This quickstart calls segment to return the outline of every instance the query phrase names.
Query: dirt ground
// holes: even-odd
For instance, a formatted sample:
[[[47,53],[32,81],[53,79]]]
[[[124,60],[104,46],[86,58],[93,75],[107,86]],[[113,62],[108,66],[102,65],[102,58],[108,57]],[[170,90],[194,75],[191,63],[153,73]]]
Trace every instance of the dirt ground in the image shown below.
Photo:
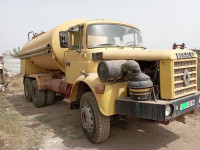
[[[185,124],[175,121],[167,125],[158,124],[152,121],[141,119],[132,119],[132,121],[120,120],[115,120],[111,122],[111,131],[110,136],[106,142],[98,144],[92,144],[86,139],[82,131],[80,123],[79,110],[69,110],[67,106],[63,105],[61,101],[60,102],[61,97],[57,95],[57,100],[54,105],[38,108],[34,107],[33,103],[26,101],[23,94],[22,77],[16,77],[16,79],[10,83],[9,90],[5,93],[0,93],[0,150],[50,150],[85,149],[109,150],[113,149],[115,150],[119,149],[128,150],[132,149],[139,150],[188,150],[200,150],[200,110],[196,110],[195,114],[187,116]]]

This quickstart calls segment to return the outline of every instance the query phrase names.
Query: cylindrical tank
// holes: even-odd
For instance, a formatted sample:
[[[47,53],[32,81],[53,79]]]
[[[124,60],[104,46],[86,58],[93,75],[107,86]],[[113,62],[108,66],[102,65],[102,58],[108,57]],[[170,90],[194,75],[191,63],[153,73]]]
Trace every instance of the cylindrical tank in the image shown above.
[[[71,20],[56,27],[49,31],[38,36],[34,38],[26,44],[24,46],[22,49],[21,53],[31,50],[50,44],[51,48],[51,53],[49,54],[31,57],[26,59],[30,59],[36,66],[49,70],[62,70],[64,73],[64,55],[67,55],[63,53],[69,49],[67,48],[62,48],[60,47],[59,34],[60,31],[64,31],[68,30],[69,27],[74,26],[79,24],[83,24],[86,20]]]

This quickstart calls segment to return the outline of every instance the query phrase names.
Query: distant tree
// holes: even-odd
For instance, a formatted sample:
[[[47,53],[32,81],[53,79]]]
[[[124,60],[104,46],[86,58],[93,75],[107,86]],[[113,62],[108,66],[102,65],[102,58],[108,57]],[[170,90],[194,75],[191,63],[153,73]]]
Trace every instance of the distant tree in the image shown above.
[[[196,51],[196,52],[199,58],[200,56],[200,49]]]
[[[16,48],[15,47],[11,53],[11,56],[15,58],[19,58],[20,51],[21,51],[20,47]]]

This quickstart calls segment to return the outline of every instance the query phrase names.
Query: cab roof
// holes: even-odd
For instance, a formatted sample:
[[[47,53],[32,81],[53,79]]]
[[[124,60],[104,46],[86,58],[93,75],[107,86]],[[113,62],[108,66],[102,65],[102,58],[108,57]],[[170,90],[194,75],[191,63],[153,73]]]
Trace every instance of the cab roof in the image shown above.
[[[134,26],[134,25],[122,22],[118,21],[108,20],[100,19],[96,19],[98,20],[88,20],[84,23],[87,25],[94,24],[98,24],[98,23],[102,24],[105,23],[114,24],[118,24],[128,26],[133,27],[139,30],[138,27]]]
[[[79,19],[75,20],[71,20],[65,23],[70,24],[70,26],[75,26],[80,24],[81,26],[81,24],[84,25],[89,26],[87,25],[96,24],[105,24],[103,23],[107,24],[105,23],[112,24],[118,24],[128,26],[135,28],[139,30],[138,27],[134,26],[134,25],[118,21],[108,20],[101,19],[93,20],[87,20]]]

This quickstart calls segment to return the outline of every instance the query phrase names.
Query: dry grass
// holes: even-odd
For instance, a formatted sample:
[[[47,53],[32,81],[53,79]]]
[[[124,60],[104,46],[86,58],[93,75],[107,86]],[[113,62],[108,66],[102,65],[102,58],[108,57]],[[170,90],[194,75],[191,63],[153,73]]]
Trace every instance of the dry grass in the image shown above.
[[[20,75],[16,75],[16,76],[11,77],[13,78],[7,78],[6,81],[11,83],[8,84],[8,90],[9,94],[11,92],[23,92],[23,77]]]
[[[23,91],[23,78],[18,75],[11,78],[7,78],[6,81],[11,81],[8,85],[8,90],[4,93],[0,93],[0,150],[18,149],[22,150],[31,149],[41,143],[41,137],[40,133],[31,128],[26,127],[26,123],[28,123],[23,118],[15,109],[16,105],[15,106],[6,98],[12,95],[16,95]],[[30,122],[32,121],[31,119]],[[34,119],[33,122],[35,121]]]
[[[22,138],[20,138],[23,128],[22,128],[20,115],[12,111],[13,107],[14,106],[7,101],[3,99],[1,99],[0,102],[0,130],[1,132],[0,141],[2,141],[2,147],[5,146],[5,148],[8,148],[9,145],[16,145],[16,143],[20,143],[20,141],[18,141]]]
[[[16,134],[20,133],[21,129],[20,119],[18,114],[14,114],[4,113],[0,112],[0,126],[2,131],[7,134]]]
[[[20,136],[20,135],[22,131],[21,118],[19,114],[14,111],[11,111],[15,108],[14,107],[10,102],[6,100],[6,95],[10,92],[8,91],[5,93],[0,93],[0,129],[2,133],[6,135],[10,135],[10,137],[16,137]],[[13,88],[15,88],[14,92],[17,91],[21,90],[21,84],[22,78],[19,76],[14,76],[13,79],[12,78],[10,79],[7,78],[6,80],[9,81],[7,80],[11,81],[9,84],[8,83],[9,88],[15,87]],[[14,142],[17,140],[10,140]],[[15,138],[18,139],[20,138]],[[14,80],[12,81],[10,80]]]
[[[194,114],[198,116],[200,116],[200,108],[196,109]]]
[[[50,122],[50,118],[48,118],[48,116],[44,114],[45,115],[36,116],[35,119],[36,120],[42,123],[49,123]]]

